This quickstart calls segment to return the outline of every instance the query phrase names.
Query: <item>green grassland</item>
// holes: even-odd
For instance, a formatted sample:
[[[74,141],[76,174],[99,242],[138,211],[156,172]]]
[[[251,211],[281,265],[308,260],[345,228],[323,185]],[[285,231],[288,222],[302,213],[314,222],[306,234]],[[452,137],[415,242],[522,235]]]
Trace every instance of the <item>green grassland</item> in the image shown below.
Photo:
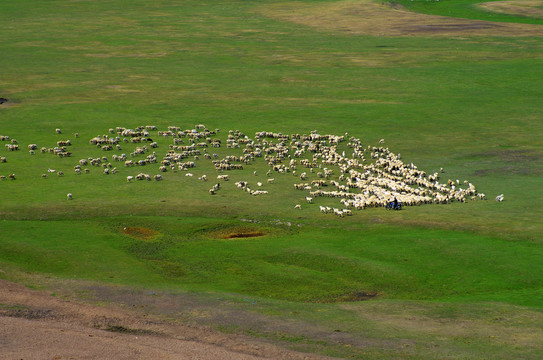
[[[16,180],[0,180],[0,277],[33,286],[55,288],[88,284],[197,297],[210,308],[263,317],[276,325],[270,330],[252,323],[191,315],[189,320],[205,322],[226,331],[265,337],[300,350],[342,357],[432,359],[540,359],[543,352],[543,264],[542,220],[543,130],[543,39],[523,37],[382,37],[356,36],[272,20],[255,11],[274,1],[20,1],[1,2],[0,95],[11,101],[0,105],[0,133],[17,139],[21,150],[10,153],[1,141],[0,175],[16,174]],[[398,212],[376,207],[355,212],[351,218],[319,213],[319,205],[340,207],[337,199],[318,198],[310,205],[292,184],[299,181],[290,174],[274,174],[275,182],[267,185],[264,160],[227,173],[232,177],[214,197],[208,193],[216,175],[210,160],[195,160],[194,177],[167,171],[162,182],[126,181],[126,176],[143,172],[158,174],[158,164],[133,169],[116,162],[118,174],[104,175],[101,168],[91,166],[88,174],[76,175],[73,170],[79,159],[131,152],[142,144],[121,143],[122,151],[103,151],[88,142],[92,137],[108,133],[109,128],[155,125],[162,131],[173,125],[189,129],[200,123],[222,130],[216,135],[225,142],[229,130],[238,130],[252,137],[256,131],[351,135],[374,147],[382,137],[391,151],[430,174],[444,167],[441,181],[460,179],[472,182],[490,200],[410,207]],[[60,158],[50,153],[28,154],[27,144],[49,147],[69,138],[72,157]],[[269,195],[251,196],[233,186],[236,180],[262,181]],[[164,156],[172,139],[151,135],[159,144],[156,157]],[[260,231],[263,237],[225,239],[226,233]],[[242,149],[210,149],[221,157],[242,154]],[[438,10],[461,2],[444,1],[431,5]],[[66,173],[42,178],[49,168]],[[213,180],[206,183],[196,179],[205,173]],[[498,203],[493,198],[503,192],[506,201]]]

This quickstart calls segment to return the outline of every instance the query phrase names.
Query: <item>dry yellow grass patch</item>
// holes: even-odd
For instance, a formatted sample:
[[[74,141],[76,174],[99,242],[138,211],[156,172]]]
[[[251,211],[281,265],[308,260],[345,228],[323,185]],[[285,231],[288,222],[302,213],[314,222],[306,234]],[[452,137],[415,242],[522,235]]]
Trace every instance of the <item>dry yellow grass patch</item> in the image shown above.
[[[125,86],[119,85],[107,85],[106,87],[107,89],[111,89],[120,92],[140,92],[140,90],[130,89]]]
[[[508,14],[528,17],[537,18],[543,18],[543,0],[521,0],[519,1],[495,1],[479,4],[479,7],[492,12]]]
[[[347,0],[333,3],[317,4],[311,4],[296,2],[290,2],[261,7],[256,10],[261,14],[276,19],[319,28],[324,30],[335,31],[358,35],[387,36],[526,36],[543,36],[543,26],[529,24],[503,23],[476,20],[452,18],[442,16],[419,14],[408,11],[400,6],[390,6],[377,3],[371,0]]]

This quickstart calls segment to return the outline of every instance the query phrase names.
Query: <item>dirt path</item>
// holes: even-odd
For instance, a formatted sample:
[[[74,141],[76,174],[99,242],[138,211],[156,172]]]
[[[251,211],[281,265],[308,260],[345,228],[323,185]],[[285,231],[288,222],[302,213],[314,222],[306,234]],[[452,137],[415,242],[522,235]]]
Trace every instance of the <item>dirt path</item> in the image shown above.
[[[295,352],[247,337],[224,334],[208,328],[176,324],[136,311],[132,312],[113,305],[95,306],[70,300],[63,300],[41,291],[32,290],[20,285],[0,280],[0,359],[237,359],[241,360],[266,359],[325,359],[327,358]]]

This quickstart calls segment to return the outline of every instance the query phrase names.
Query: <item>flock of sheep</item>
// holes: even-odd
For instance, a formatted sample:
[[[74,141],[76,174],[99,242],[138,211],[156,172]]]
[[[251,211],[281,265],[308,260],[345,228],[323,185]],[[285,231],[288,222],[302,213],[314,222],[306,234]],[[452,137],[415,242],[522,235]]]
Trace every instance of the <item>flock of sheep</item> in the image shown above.
[[[173,172],[192,177],[191,171],[198,171],[199,164],[206,160],[212,163],[215,174],[201,174],[197,179],[204,182],[217,178],[209,190],[209,195],[216,195],[230,178],[230,174],[237,173],[235,178],[246,177],[234,183],[237,188],[253,196],[265,195],[272,191],[275,177],[288,176],[293,179],[294,188],[303,192],[308,208],[319,198],[325,197],[338,199],[338,207],[319,206],[320,212],[334,214],[341,217],[352,214],[352,210],[359,210],[374,207],[385,207],[393,201],[408,206],[436,203],[443,204],[470,200],[485,199],[485,194],[477,192],[475,186],[467,181],[451,180],[440,182],[443,170],[429,174],[419,169],[412,163],[403,163],[400,154],[392,153],[381,138],[378,146],[365,145],[357,138],[347,135],[322,135],[315,131],[305,134],[287,134],[262,131],[250,137],[237,130],[229,130],[224,143],[219,137],[219,129],[211,130],[200,124],[191,129],[170,126],[162,132],[155,126],[142,126],[132,129],[121,127],[111,128],[107,134],[95,136],[88,143],[104,151],[104,156],[79,158],[73,168],[75,174],[89,173],[91,167],[97,167],[105,175],[118,174],[118,167],[139,168],[134,174],[126,176],[126,182],[164,180],[163,173]],[[48,148],[29,143],[28,150],[30,155],[35,155],[37,151],[63,157],[73,157],[71,140],[59,140],[56,147]],[[265,182],[252,180],[259,180],[254,164],[258,161],[264,161],[268,166]],[[18,141],[7,136],[0,135],[8,151],[19,151]],[[64,173],[50,168],[40,176],[44,178],[51,174],[64,177]],[[234,154],[219,156],[221,147]],[[140,169],[151,169],[158,173],[152,175]],[[307,206],[298,203],[293,206],[300,210]],[[1,156],[0,163],[8,162],[8,157]],[[73,199],[73,193],[67,193],[67,199]],[[9,174],[9,178],[15,181],[15,174]],[[495,199],[503,201],[503,193]],[[55,129],[56,134],[62,134],[61,129]],[[122,148],[133,149],[124,153]],[[268,190],[263,189],[265,183]]]

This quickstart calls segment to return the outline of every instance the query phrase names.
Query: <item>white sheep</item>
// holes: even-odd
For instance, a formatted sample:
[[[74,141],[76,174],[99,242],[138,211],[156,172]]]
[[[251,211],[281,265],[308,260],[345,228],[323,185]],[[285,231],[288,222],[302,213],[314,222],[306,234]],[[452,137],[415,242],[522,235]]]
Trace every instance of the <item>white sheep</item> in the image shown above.
[[[68,193],[67,196],[67,200],[72,200],[73,195],[71,194],[73,193]]]
[[[297,209],[301,210],[302,208],[300,204],[296,204],[295,207],[295,209]]]
[[[501,194],[495,197],[496,201],[501,202],[504,200],[504,194]]]

